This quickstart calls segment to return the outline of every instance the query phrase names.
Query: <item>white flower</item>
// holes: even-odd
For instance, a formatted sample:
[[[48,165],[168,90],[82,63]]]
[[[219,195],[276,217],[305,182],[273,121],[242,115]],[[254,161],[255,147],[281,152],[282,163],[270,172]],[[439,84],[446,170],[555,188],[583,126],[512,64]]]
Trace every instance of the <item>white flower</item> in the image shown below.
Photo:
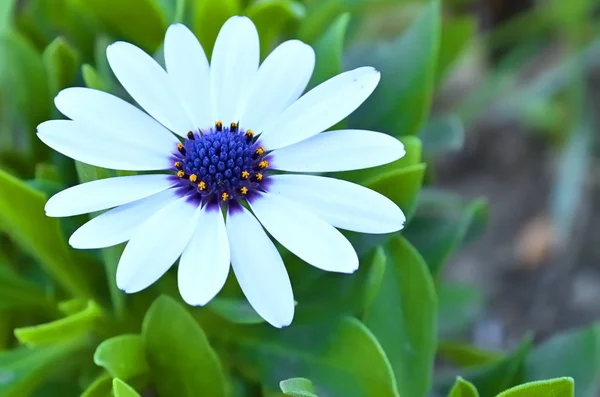
[[[38,137],[50,147],[78,161],[105,168],[138,171],[164,171],[160,173],[104,179],[75,186],[53,196],[45,206],[48,217],[71,216],[113,208],[80,227],[68,240],[73,247],[83,249],[103,248],[129,241],[120,259],[116,276],[118,288],[132,294],[153,285],[179,258],[178,284],[183,300],[192,305],[205,305],[220,291],[228,275],[230,262],[247,300],[263,318],[277,328],[291,324],[294,312],[292,287],[282,259],[263,227],[281,244],[304,261],[323,270],[352,274],[358,267],[357,253],[337,228],[366,233],[390,233],[401,229],[406,219],[400,209],[385,196],[355,184],[331,178],[279,172],[317,173],[362,169],[391,162],[405,155],[403,145],[393,137],[377,132],[357,130],[324,131],[349,115],[372,93],[381,78],[379,72],[368,66],[335,76],[301,97],[314,70],[315,56],[311,47],[295,39],[279,45],[259,67],[259,38],[254,24],[246,17],[233,17],[224,24],[217,38],[210,67],[206,55],[193,33],[180,23],[168,27],[164,45],[166,71],[148,55],[130,43],[116,42],[106,50],[110,66],[123,87],[148,114],[110,94],[87,88],[69,88],[59,93],[55,100],[56,107],[71,120],[51,120],[38,125]]]

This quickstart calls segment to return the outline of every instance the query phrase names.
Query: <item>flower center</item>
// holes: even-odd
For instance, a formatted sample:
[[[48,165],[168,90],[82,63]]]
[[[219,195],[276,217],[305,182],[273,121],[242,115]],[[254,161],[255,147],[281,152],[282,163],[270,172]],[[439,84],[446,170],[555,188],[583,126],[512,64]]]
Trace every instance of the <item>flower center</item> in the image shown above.
[[[200,195],[202,199],[225,201],[242,198],[259,187],[269,163],[265,158],[265,150],[257,143],[251,130],[240,129],[237,123],[232,123],[228,126],[224,126],[219,120],[210,130],[195,132],[190,131],[183,143],[177,145],[175,168],[181,184]]]

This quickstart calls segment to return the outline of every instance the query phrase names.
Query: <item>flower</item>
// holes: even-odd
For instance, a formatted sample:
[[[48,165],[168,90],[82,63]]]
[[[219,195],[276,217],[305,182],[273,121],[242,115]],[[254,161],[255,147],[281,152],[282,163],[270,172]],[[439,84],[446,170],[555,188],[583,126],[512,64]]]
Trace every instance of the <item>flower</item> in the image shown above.
[[[259,66],[259,40],[256,28],[247,17],[233,17],[226,22],[217,37],[210,66],[203,49],[192,32],[180,23],[169,26],[164,45],[165,69],[137,46],[118,41],[107,48],[108,62],[120,83],[145,112],[111,94],[87,88],[67,88],[55,97],[55,105],[69,120],[50,120],[38,126],[38,137],[48,146],[76,160],[104,168],[134,171],[160,171],[156,173],[103,179],[68,188],[49,199],[45,208],[49,217],[64,217],[110,209],[75,230],[68,243],[75,248],[92,250],[127,242],[116,272],[117,287],[133,294],[155,283],[179,258],[178,285],[182,298],[190,305],[205,305],[223,288],[231,264],[242,291],[258,314],[275,327],[290,325],[295,310],[291,284],[280,254],[264,230],[295,255],[311,265],[327,271],[353,273],[358,267],[358,256],[350,243],[336,228],[366,233],[390,233],[401,229],[406,219],[400,209],[386,197],[359,185],[327,177],[301,174],[363,169],[391,162],[405,155],[403,145],[393,137],[378,132],[358,130],[324,131],[352,113],[375,90],[381,75],[372,67],[363,67],[340,74],[303,95],[316,63],[313,48],[295,39],[280,44]]]

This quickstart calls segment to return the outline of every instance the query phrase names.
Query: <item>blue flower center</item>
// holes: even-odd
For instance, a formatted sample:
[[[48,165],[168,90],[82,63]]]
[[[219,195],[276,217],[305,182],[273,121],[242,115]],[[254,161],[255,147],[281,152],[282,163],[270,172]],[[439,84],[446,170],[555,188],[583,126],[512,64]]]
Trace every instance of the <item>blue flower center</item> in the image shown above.
[[[174,165],[181,184],[194,192],[203,199],[225,201],[242,198],[259,188],[268,167],[268,162],[265,158],[265,150],[256,141],[252,131],[239,128],[237,124],[232,122],[230,126],[224,126],[221,122],[217,122],[209,131],[189,132],[184,142],[177,145],[176,161]]]

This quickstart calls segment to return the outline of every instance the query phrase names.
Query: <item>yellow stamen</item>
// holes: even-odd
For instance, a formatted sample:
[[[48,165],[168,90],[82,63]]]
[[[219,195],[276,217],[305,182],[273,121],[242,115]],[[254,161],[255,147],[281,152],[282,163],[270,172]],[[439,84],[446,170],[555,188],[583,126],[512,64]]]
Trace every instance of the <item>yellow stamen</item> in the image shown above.
[[[191,174],[189,178],[189,180],[193,183],[195,183],[197,180],[197,175],[195,174]]]
[[[263,160],[258,164],[261,169],[263,169],[268,168],[269,164],[267,160]]]
[[[248,138],[252,138],[253,136],[254,135],[252,130],[249,129],[245,131],[247,132],[245,133]]]
[[[177,148],[179,152],[185,156],[186,155],[186,151],[184,147],[180,142],[178,145],[177,143]]]
[[[206,185],[204,181],[200,181],[200,183],[198,185],[199,190],[201,190],[201,191],[206,189]]]
[[[229,197],[229,195],[225,192],[224,192],[221,197],[222,197],[222,201],[226,201]]]
[[[248,171],[242,171],[241,176],[243,179],[247,179],[249,176],[250,175]]]
[[[257,148],[255,153],[259,155],[262,155],[264,152],[264,148],[262,147],[258,147],[260,148]]]
[[[188,139],[193,140],[195,139],[194,135],[192,131],[189,131],[187,134]]]
[[[248,191],[247,186],[246,188],[245,186],[240,189],[240,190],[242,194],[242,195],[246,195]]]
[[[261,181],[263,179],[263,175],[261,173],[257,173],[255,176],[257,180],[257,181]]]
[[[174,163],[174,167],[178,169],[181,169],[182,167],[181,162],[178,161]]]
[[[232,122],[230,125],[230,129],[235,132],[237,130],[238,124],[236,122]]]
[[[221,131],[223,127],[223,125],[222,121],[218,120],[220,121],[217,121],[215,125],[217,130],[217,131]]]
[[[179,170],[181,171],[178,171],[177,175],[179,178],[183,178],[185,176],[185,172],[183,170]]]

